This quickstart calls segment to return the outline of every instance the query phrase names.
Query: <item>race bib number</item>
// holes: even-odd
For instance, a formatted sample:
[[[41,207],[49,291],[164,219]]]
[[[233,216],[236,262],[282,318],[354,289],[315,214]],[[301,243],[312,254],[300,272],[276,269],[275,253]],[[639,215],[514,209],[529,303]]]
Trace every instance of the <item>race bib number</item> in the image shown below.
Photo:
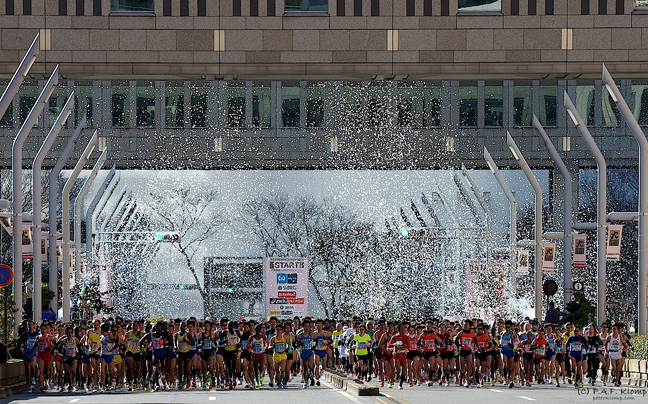
[[[38,344],[38,348],[40,352],[43,352],[47,351],[48,346],[47,342],[41,342]]]
[[[540,356],[544,356],[545,354],[545,348],[543,347],[537,347],[535,351],[536,355]]]
[[[205,340],[207,341],[203,341],[203,349],[206,350],[212,350],[213,348],[213,344],[211,340]]]
[[[472,339],[470,338],[462,338],[462,348],[467,349],[471,349],[472,347]]]
[[[66,347],[65,350],[65,356],[69,357],[73,357],[76,356],[76,348],[74,347]]]
[[[426,350],[434,350],[435,344],[434,345],[434,340],[424,340],[424,346]]]
[[[163,339],[155,338],[152,342],[152,348],[157,350],[162,349],[164,348],[164,344],[162,340]]]
[[[573,342],[571,345],[571,350],[577,352],[582,351],[582,344],[579,342]]]
[[[261,344],[254,344],[252,347],[252,352],[255,354],[259,354],[263,353],[263,348]]]
[[[230,336],[229,338],[228,336],[227,344],[231,346],[233,345],[237,345],[238,341],[237,337],[235,336]]]
[[[275,346],[275,351],[278,353],[282,353],[286,350],[286,346],[285,343],[276,343]]]
[[[94,351],[97,351],[99,348],[99,343],[95,341],[90,341],[90,349]]]
[[[304,350],[308,350],[312,349],[313,345],[313,344],[312,340],[307,340],[303,342],[303,348]]]
[[[357,347],[358,350],[366,350],[367,348],[367,344],[364,342],[358,342]]]
[[[140,347],[139,341],[130,341],[130,343],[129,345],[132,350],[139,349]]]

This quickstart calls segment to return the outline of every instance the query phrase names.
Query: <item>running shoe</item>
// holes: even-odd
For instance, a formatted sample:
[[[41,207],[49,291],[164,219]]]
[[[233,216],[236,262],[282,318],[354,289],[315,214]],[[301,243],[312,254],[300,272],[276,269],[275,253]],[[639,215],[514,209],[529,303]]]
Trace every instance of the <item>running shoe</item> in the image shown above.
[[[303,389],[307,389],[308,387],[308,383],[304,383],[303,385]]]
[[[560,383],[556,383],[556,387],[560,388],[558,387],[560,387]]]
[[[315,383],[317,385],[315,386],[320,386],[321,384],[319,379],[317,379]]]
[[[391,389],[393,386],[394,385],[390,382],[388,385],[388,389],[389,387]]]
[[[381,381],[380,383],[380,387],[384,387],[384,381]]]

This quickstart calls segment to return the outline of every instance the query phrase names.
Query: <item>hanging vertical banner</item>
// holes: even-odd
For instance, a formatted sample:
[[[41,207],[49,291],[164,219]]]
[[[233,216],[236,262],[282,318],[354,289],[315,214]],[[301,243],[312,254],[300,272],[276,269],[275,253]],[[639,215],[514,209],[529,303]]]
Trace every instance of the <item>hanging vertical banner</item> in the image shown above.
[[[33,259],[33,241],[31,229],[31,226],[27,225],[22,225],[22,259],[26,260]]]
[[[528,275],[529,273],[529,251],[527,250],[518,250],[518,263],[517,274],[520,275]]]
[[[573,268],[586,268],[586,240],[587,236],[584,234],[573,235]]]
[[[275,316],[280,319],[289,319],[295,316],[303,317],[308,314],[309,304],[309,263],[308,258],[298,257],[294,258],[290,257],[265,257],[264,262],[266,313],[266,317]]]
[[[608,225],[608,235],[607,244],[606,259],[613,261],[618,261],[620,257],[621,242],[622,232],[623,225]]]
[[[556,243],[544,243],[543,254],[543,258],[542,267],[544,271],[549,272],[553,272],[555,268],[555,251]]]

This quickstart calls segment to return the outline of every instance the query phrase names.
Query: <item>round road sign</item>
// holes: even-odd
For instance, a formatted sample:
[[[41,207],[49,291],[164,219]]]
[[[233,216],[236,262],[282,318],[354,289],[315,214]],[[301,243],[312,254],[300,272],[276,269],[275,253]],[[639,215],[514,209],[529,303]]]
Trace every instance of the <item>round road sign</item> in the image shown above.
[[[573,285],[573,289],[576,291],[582,291],[583,289],[583,284],[580,282],[574,282]]]
[[[12,269],[8,266],[3,264],[0,264],[0,287],[5,287],[12,283],[14,274],[13,273]]]
[[[557,291],[557,285],[555,281],[550,279],[544,282],[543,289],[544,293],[548,296],[553,296]]]

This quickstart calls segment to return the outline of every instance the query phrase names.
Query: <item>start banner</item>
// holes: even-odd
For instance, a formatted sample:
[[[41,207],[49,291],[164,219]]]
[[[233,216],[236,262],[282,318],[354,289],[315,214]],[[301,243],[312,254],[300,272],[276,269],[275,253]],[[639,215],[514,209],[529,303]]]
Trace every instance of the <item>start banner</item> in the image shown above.
[[[266,317],[274,316],[280,319],[288,319],[296,316],[303,317],[307,315],[309,307],[308,303],[309,291],[309,263],[308,258],[298,257],[265,257],[264,262],[265,290],[265,307]]]

